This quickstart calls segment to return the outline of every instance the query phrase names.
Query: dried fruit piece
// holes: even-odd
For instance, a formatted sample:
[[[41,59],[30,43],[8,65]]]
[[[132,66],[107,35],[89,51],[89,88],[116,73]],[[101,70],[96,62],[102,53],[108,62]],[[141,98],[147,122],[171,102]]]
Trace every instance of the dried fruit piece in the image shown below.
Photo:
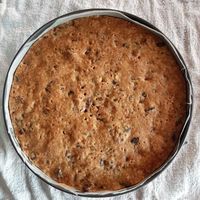
[[[87,111],[90,107],[92,104],[92,98],[87,98],[85,106],[85,110],[87,113]]]
[[[90,181],[89,181],[85,179],[85,180],[82,187],[82,191],[84,192],[88,192],[90,187],[91,187],[91,185]]]
[[[47,85],[45,89],[46,92],[51,93],[52,85],[54,82],[55,81],[50,81]]]
[[[24,102],[22,97],[21,96],[17,96],[16,99],[16,103],[18,104],[22,104]]]
[[[33,151],[30,156],[30,157],[32,160],[36,159],[36,155]]]
[[[69,60],[73,58],[72,54],[69,49],[65,49],[67,50],[62,50],[60,51],[64,58],[64,59]]]
[[[15,75],[14,79],[17,83],[19,81],[19,77]]]
[[[90,54],[92,50],[90,47],[86,49],[85,54],[86,55]]]
[[[143,91],[142,96],[146,98],[147,96],[146,92],[144,92]]]
[[[118,82],[116,80],[112,80],[112,84],[114,85]]]
[[[20,128],[19,130],[19,134],[21,134],[21,135],[25,133],[25,129],[24,128]]]
[[[123,42],[122,47],[129,48],[130,45],[128,43],[124,43]]]
[[[77,143],[76,146],[76,148],[82,148],[81,144],[79,143]]]
[[[149,112],[154,110],[156,108],[154,107],[147,107],[149,108],[145,108],[145,112]]]
[[[104,160],[102,159],[101,158],[99,162],[100,166],[104,166]]]
[[[43,113],[46,115],[48,115],[50,111],[50,108],[46,107],[43,108]]]
[[[156,41],[156,46],[159,47],[164,47],[166,45],[164,41],[158,41],[157,43]]]
[[[135,145],[137,145],[139,142],[139,137],[134,137],[131,139],[131,143]]]
[[[129,182],[127,181],[126,181],[122,182],[120,182],[120,185],[124,187],[129,187],[133,185]]]
[[[72,163],[72,165],[75,161],[75,157],[74,154],[73,154],[67,150],[65,154],[65,156],[68,162]]]
[[[68,93],[68,96],[73,96],[74,95],[74,91],[70,90]]]
[[[60,170],[60,166],[59,168],[55,170],[56,179],[57,177],[58,179],[63,177],[63,174],[61,168]]]
[[[124,132],[129,133],[127,132],[131,132],[131,127],[125,127],[124,130]]]
[[[130,156],[127,156],[125,160],[126,160],[126,162],[130,161],[131,157],[130,159]]]
[[[147,96],[146,92],[143,92],[140,98],[140,101],[138,102],[143,103],[144,102]]]

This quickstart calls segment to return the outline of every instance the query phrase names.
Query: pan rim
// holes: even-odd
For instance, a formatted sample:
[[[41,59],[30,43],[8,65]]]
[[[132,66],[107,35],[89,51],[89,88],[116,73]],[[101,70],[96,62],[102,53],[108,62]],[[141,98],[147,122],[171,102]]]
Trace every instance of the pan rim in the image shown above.
[[[148,22],[136,16],[122,11],[110,9],[88,9],[86,10],[80,10],[63,15],[56,18],[50,21],[35,31],[24,43],[18,51],[15,56],[11,63],[6,76],[3,93],[3,114],[6,127],[10,140],[14,148],[22,160],[29,169],[38,177],[53,187],[70,194],[87,197],[107,197],[119,195],[134,191],[145,185],[151,181],[161,173],[172,161],[179,151],[184,142],[185,138],[187,134],[192,117],[193,101],[193,92],[191,80],[185,62],[176,48],[168,38],[160,31]],[[8,105],[10,90],[12,82],[8,85],[9,80],[15,73],[11,71],[15,63],[17,57],[24,49],[29,42],[32,42],[32,44],[43,34],[45,30],[48,31],[58,20],[83,14],[92,14],[89,16],[96,16],[98,12],[105,12],[119,15],[124,16],[127,20],[132,21],[150,30],[156,34],[160,35],[166,42],[169,46],[174,54],[180,66],[183,71],[184,76],[187,86],[187,102],[188,100],[187,109],[187,118],[185,122],[184,126],[181,132],[177,146],[175,150],[166,162],[160,167],[156,170],[148,177],[140,183],[130,187],[131,188],[125,188],[121,190],[112,191],[104,192],[89,192],[85,193],[78,191],[74,191],[72,189],[68,189],[60,184],[56,183],[50,181],[51,178],[46,176],[41,175],[39,172],[32,167],[32,163],[30,161],[25,155],[19,146],[17,146],[16,142],[14,138],[14,132],[10,126],[11,122]],[[19,66],[17,65],[15,69]]]

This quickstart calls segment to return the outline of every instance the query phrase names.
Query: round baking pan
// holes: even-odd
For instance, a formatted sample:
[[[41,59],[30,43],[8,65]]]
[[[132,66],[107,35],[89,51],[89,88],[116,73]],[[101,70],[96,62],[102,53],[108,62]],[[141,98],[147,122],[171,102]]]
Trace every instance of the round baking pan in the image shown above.
[[[180,54],[176,48],[168,38],[160,31],[155,27],[148,22],[134,15],[124,12],[116,10],[108,9],[88,9],[86,10],[81,10],[66,14],[54,19],[46,24],[40,28],[29,37],[19,50],[15,56],[12,62],[8,71],[4,87],[3,102],[3,106],[4,118],[8,134],[13,146],[18,154],[22,160],[31,171],[44,181],[50,185],[58,189],[68,193],[80,196],[91,197],[105,197],[118,195],[133,191],[145,185],[151,181],[163,171],[172,161],[179,151],[184,142],[191,120],[192,116],[193,98],[192,86],[188,71],[184,61]],[[171,51],[174,55],[180,68],[180,70],[185,78],[186,83],[187,87],[187,116],[176,146],[173,152],[165,163],[158,169],[154,171],[151,175],[141,182],[137,184],[127,188],[115,191],[89,192],[81,192],[75,189],[59,183],[55,181],[46,175],[29,160],[22,150],[16,137],[14,131],[11,121],[8,104],[9,98],[9,94],[11,89],[13,78],[15,71],[22,59],[34,42],[40,38],[44,34],[51,29],[61,24],[69,21],[74,19],[86,17],[91,16],[100,16],[100,15],[117,17],[131,22],[139,25],[147,29],[161,38],[168,46]]]

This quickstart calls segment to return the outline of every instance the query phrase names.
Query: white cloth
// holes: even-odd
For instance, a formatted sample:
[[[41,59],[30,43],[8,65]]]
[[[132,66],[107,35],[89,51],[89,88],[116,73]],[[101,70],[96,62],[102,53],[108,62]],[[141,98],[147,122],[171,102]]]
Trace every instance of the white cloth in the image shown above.
[[[199,54],[200,48],[200,0],[142,0],[138,1],[134,0],[84,0],[11,0],[0,0],[0,102],[0,192],[0,199],[15,199],[20,200],[39,199],[43,200],[50,199],[80,199],[80,197],[75,197],[55,189],[42,181],[29,170],[23,163],[12,146],[5,129],[2,113],[2,92],[6,73],[13,58],[19,48],[29,35],[45,23],[59,15],[80,9],[91,8],[113,8],[129,12],[147,20],[156,26],[169,37],[181,53],[188,67],[193,83],[195,103],[194,108],[192,123],[186,140],[188,143],[184,145],[176,158],[164,172],[153,181],[137,191],[127,194],[112,199],[145,200],[157,199],[168,200],[188,200],[200,200],[200,133],[200,58]]]

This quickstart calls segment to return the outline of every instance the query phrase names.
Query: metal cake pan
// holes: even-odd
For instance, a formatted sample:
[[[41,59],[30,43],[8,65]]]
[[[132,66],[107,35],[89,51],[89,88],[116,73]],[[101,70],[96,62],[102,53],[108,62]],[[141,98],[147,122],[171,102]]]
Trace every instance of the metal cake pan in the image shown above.
[[[13,146],[18,154],[22,160],[31,171],[40,178],[47,183],[52,186],[58,189],[67,193],[80,196],[91,197],[105,197],[118,195],[133,191],[145,185],[159,175],[171,162],[175,157],[183,144],[188,131],[192,116],[193,100],[193,93],[192,86],[189,74],[185,63],[182,57],[176,48],[170,40],[158,29],[148,22],[134,15],[124,12],[116,10],[108,9],[88,9],[86,10],[81,10],[77,11],[67,14],[63,15],[52,20],[44,25],[32,34],[25,42],[19,50],[15,56],[10,66],[7,74],[5,83],[4,87],[3,100],[3,110],[5,123],[9,137],[11,141]],[[69,21],[74,19],[86,17],[91,16],[101,16],[99,15],[111,16],[121,18],[141,26],[155,34],[165,41],[171,51],[174,55],[184,76],[187,86],[187,116],[175,149],[174,151],[165,163],[158,169],[154,171],[151,175],[141,182],[133,186],[123,189],[116,191],[90,192],[81,192],[75,189],[59,183],[55,181],[46,175],[38,168],[32,164],[32,163],[24,153],[21,148],[15,135],[13,127],[11,121],[9,110],[8,101],[14,74],[16,69],[23,58],[33,43],[37,40],[44,34],[51,29],[61,24]]]

